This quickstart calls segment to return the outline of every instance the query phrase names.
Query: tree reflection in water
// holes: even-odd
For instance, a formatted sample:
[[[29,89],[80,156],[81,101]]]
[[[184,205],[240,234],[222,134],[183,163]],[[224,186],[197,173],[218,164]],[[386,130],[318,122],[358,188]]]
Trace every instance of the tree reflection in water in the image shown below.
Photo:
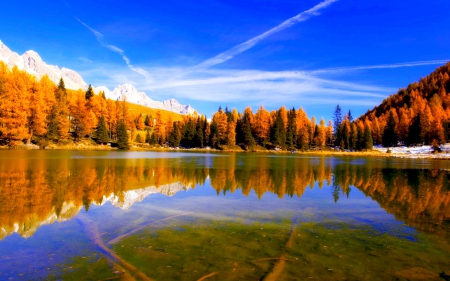
[[[204,185],[209,178],[210,185],[219,195],[238,192],[248,196],[253,192],[260,199],[267,193],[276,194],[280,199],[284,197],[301,197],[307,188],[322,188],[327,185],[335,202],[339,203],[339,198],[351,196],[351,187],[355,187],[378,202],[382,208],[416,229],[427,232],[439,232],[443,222],[448,221],[450,214],[450,174],[447,170],[431,169],[415,169],[374,164],[370,161],[357,164],[348,160],[330,157],[315,157],[311,158],[283,156],[279,157],[260,155],[249,157],[237,154],[231,154],[226,157],[212,157],[212,162],[207,165],[200,157],[144,159],[113,159],[97,158],[75,159],[28,159],[0,160],[0,239],[15,232],[25,237],[31,236],[41,225],[71,219],[83,208],[87,211],[92,204],[102,205],[107,201],[119,203],[125,200],[124,196],[129,191],[152,187],[158,192],[165,193],[178,190],[167,191],[164,187],[175,183],[186,188],[194,188],[199,185]]]

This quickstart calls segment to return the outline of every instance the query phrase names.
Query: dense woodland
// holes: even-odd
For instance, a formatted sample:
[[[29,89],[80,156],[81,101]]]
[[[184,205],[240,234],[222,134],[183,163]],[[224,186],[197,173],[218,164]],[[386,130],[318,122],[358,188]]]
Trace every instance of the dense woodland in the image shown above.
[[[206,117],[195,114],[181,117],[181,121],[173,121],[171,115],[165,121],[158,110],[154,116],[129,113],[128,103],[106,99],[104,93],[95,95],[90,85],[86,92],[80,90],[76,91],[66,90],[62,78],[57,86],[45,75],[38,82],[34,76],[15,67],[10,70],[5,64],[0,62],[0,139],[2,143],[12,146],[22,142],[33,142],[42,146],[50,142],[78,141],[88,138],[103,144],[114,142],[120,148],[128,148],[130,142],[166,145],[173,147],[183,146],[187,148],[208,146],[219,148],[224,146],[233,147],[238,144],[248,149],[253,148],[258,145],[285,148],[293,148],[308,149],[311,145],[323,147],[332,142],[332,127],[331,120],[327,126],[323,118],[317,125],[315,117],[309,119],[303,109],[296,110],[283,107],[276,111],[269,112],[261,106],[254,115],[250,107],[240,114],[234,108],[232,111],[219,109],[209,123]]]
[[[431,144],[438,145],[449,141],[450,105],[450,62],[445,65],[438,68],[428,76],[421,78],[419,82],[412,83],[406,89],[400,89],[397,94],[392,95],[383,101],[380,105],[369,111],[352,123],[360,127],[365,126],[369,127],[372,133],[374,144],[382,144],[385,146],[393,146],[398,144],[411,145]],[[340,130],[354,133],[351,129],[352,124],[348,118],[344,118],[344,124]],[[348,132],[344,137],[346,146],[350,137]]]
[[[320,149],[329,146],[334,146],[348,150],[362,150],[371,149],[373,144],[381,144],[385,146],[427,144],[437,145],[449,141],[448,129],[450,121],[450,98],[447,94],[450,90],[450,63],[438,68],[435,72],[384,100],[381,104],[354,121],[350,112],[343,114],[338,104],[334,113],[333,120],[326,123],[323,118],[318,122],[315,117],[309,118],[303,109],[287,109],[283,106],[279,110],[268,111],[261,105],[255,114],[249,106],[241,114],[235,109],[231,110],[219,108],[209,123],[204,115],[193,115],[163,118],[160,110],[154,116],[137,113],[132,114],[126,101],[107,100],[103,92],[95,95],[91,86],[85,91],[66,90],[62,78],[57,86],[45,75],[38,82],[34,76],[15,67],[10,70],[4,63],[0,62],[0,142],[12,146],[22,143],[35,143],[43,147],[50,142],[59,143],[92,139],[101,144],[110,143],[124,149],[129,148],[131,142],[190,148],[196,147],[233,148],[237,146],[250,150],[260,147],[272,149],[297,149],[301,150]]]
[[[134,114],[129,112],[129,104],[125,101],[114,101],[106,98],[104,93],[94,94],[91,85],[86,92],[81,90],[76,91],[66,90],[62,78],[57,86],[45,75],[38,82],[36,77],[15,67],[10,70],[5,63],[0,62],[0,143],[12,146],[25,142],[33,142],[44,145],[50,142],[64,143],[70,141],[78,141],[92,138],[103,144],[113,141],[123,148],[128,148],[128,138],[137,136],[136,132],[151,128],[158,135],[162,134],[164,123],[163,112],[157,111],[153,119],[152,115]],[[167,122],[172,123],[170,114]]]

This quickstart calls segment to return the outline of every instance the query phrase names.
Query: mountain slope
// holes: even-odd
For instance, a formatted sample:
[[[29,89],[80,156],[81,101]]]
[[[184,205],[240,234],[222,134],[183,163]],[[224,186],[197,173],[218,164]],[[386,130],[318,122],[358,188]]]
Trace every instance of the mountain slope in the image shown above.
[[[426,143],[426,144],[447,142],[450,137],[450,62],[445,65],[437,68],[434,72],[416,82],[410,84],[387,98],[378,106],[359,117],[359,121],[370,123],[375,144],[381,143],[384,135],[389,131],[393,138],[394,145],[398,139],[401,143],[409,145]],[[392,127],[391,129],[387,130],[388,127]]]
[[[47,65],[36,52],[30,50],[26,52],[21,56],[11,50],[0,40],[0,60],[5,62],[10,67],[17,66],[20,70],[24,70],[31,74],[35,75],[39,79],[46,74],[57,85],[61,77],[64,79],[65,85],[68,89],[72,89],[76,90],[81,89],[86,90],[88,86],[80,75],[75,71],[65,68],[59,69],[58,66],[52,65]]]
[[[11,68],[16,65],[20,70],[24,70],[31,74],[35,75],[39,79],[46,74],[57,85],[61,77],[63,78],[67,89],[78,90],[78,89],[87,90],[88,86],[81,76],[76,71],[62,67],[61,69],[54,65],[47,65],[37,53],[31,50],[26,52],[21,56],[19,54],[12,51],[0,40],[0,61],[4,62]],[[94,89],[97,94],[101,91],[105,92],[106,97],[115,100],[121,100],[124,98],[130,103],[136,104],[152,108],[166,110],[185,115],[194,113],[196,111],[189,105],[182,105],[177,100],[173,99],[162,101],[155,101],[148,97],[145,92],[138,92],[136,88],[130,84],[118,85],[112,92],[106,86],[100,86]]]
[[[178,101],[174,99],[166,100],[162,102],[153,100],[146,95],[145,92],[140,92],[132,85],[130,84],[118,85],[112,92],[105,86],[96,87],[93,91],[97,94],[101,91],[105,93],[106,98],[114,100],[121,100],[124,98],[127,102],[144,106],[151,108],[160,109],[166,110],[181,114],[192,114],[196,111],[189,105],[181,105]]]

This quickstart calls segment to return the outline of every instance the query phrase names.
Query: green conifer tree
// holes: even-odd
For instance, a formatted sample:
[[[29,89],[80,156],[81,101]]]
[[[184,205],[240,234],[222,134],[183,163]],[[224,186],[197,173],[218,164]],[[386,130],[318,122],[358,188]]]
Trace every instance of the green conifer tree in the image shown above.
[[[151,135],[150,142],[151,145],[155,145],[157,143],[157,139],[155,134],[154,131]]]
[[[151,144],[150,143],[151,139],[150,130],[146,130],[146,132],[145,143]]]
[[[356,125],[357,129],[357,135],[356,150],[361,150],[365,149],[365,144],[364,133],[361,127],[357,126]]]
[[[395,118],[394,117],[393,112],[390,112],[389,118],[385,129],[382,136],[382,142],[383,146],[388,147],[395,146],[398,142],[398,136],[395,130],[396,124]]]
[[[58,129],[57,110],[57,106],[54,104],[51,109],[50,113],[47,117],[47,131],[45,135],[46,139],[51,140],[57,140],[58,138]]]
[[[138,133],[135,139],[135,142],[140,143],[141,143],[142,140],[141,139],[140,133],[139,135]]]
[[[128,136],[126,126],[124,122],[122,121],[121,121],[118,128],[117,136],[118,148],[121,149],[129,149]]]
[[[284,148],[286,144],[286,132],[284,122],[280,112],[278,110],[274,124],[271,129],[271,140],[272,144],[277,145],[278,145]]]
[[[104,116],[102,115],[99,120],[99,124],[98,125],[96,134],[98,142],[104,144],[109,142],[110,140],[107,127],[106,128],[106,124]]]
[[[288,123],[286,135],[286,143],[288,147],[293,148],[295,145],[297,141],[297,134],[296,117],[296,113],[295,108],[293,108],[289,111],[288,116]]]
[[[363,149],[370,150],[373,148],[373,140],[371,131],[369,127],[370,126],[366,126],[365,128],[364,135],[364,144]]]
[[[249,123],[246,123],[245,127],[244,144],[245,145],[247,150],[253,150],[256,144],[256,143],[251,131],[251,127]]]
[[[196,130],[194,138],[194,146],[197,147],[203,147],[203,137],[202,124],[200,118],[198,118],[197,121],[195,130]]]
[[[92,87],[93,86],[89,85],[88,89],[85,94],[85,99],[88,100],[92,97],[94,96],[94,92]]]

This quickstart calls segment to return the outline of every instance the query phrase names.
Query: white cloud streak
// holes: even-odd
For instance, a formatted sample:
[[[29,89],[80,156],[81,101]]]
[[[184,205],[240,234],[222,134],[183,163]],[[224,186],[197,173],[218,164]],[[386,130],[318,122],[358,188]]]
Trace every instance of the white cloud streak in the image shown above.
[[[147,83],[153,82],[153,78],[152,77],[148,72],[141,68],[133,66],[128,58],[125,54],[123,50],[113,45],[108,44],[104,41],[104,37],[101,33],[96,30],[95,30],[82,21],[76,17],[75,18],[75,19],[90,30],[95,36],[98,42],[104,47],[110,50],[119,54],[131,70],[145,77]]]
[[[292,26],[297,23],[305,21],[314,16],[320,15],[319,11],[329,6],[339,0],[325,0],[317,5],[310,9],[300,13],[294,17],[290,18],[277,26],[247,41],[236,46],[222,53],[199,64],[189,69],[192,70],[206,68],[222,63],[247,50],[251,48],[264,39],[287,28]]]
[[[403,63],[385,64],[377,65],[363,66],[347,67],[333,68],[329,68],[318,70],[312,71],[309,73],[313,74],[332,73],[346,72],[362,70],[381,69],[390,69],[408,67],[424,66],[431,65],[441,65],[446,63],[450,61],[450,60],[433,60],[429,61],[425,61],[409,62]]]

